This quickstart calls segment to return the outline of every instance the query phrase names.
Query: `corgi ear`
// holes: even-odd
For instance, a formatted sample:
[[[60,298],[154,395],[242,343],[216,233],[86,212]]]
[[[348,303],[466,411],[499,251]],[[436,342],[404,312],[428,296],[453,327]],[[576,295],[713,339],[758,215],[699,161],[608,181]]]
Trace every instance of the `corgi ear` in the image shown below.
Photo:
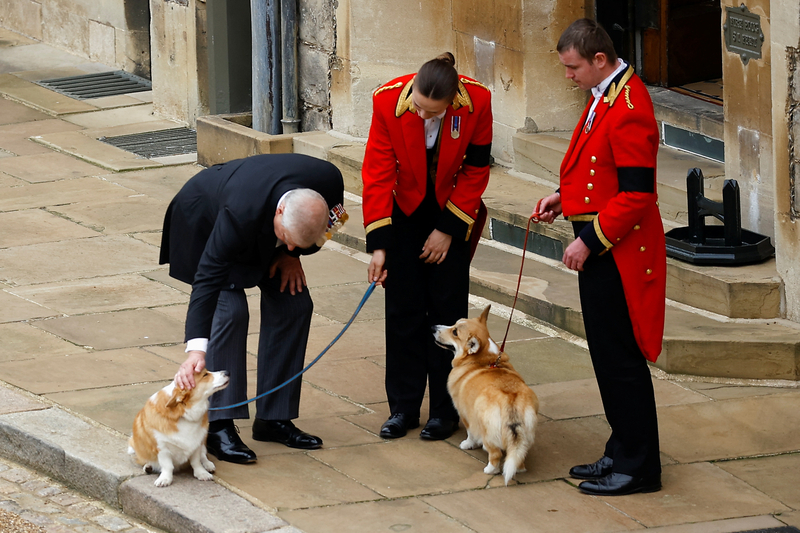
[[[176,386],[171,397],[167,402],[166,407],[174,407],[179,404],[184,402],[189,393],[189,389],[181,389]]]
[[[481,315],[479,321],[485,324],[486,324],[491,306],[492,305],[488,305],[483,311]]]
[[[480,350],[480,340],[476,337],[472,336],[467,342],[466,346],[466,350],[468,354],[474,354]]]

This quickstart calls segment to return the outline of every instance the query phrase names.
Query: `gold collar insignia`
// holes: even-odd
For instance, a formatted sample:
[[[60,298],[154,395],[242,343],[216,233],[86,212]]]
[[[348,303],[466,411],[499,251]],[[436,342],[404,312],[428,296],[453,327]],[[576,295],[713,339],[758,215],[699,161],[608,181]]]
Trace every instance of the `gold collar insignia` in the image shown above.
[[[626,83],[630,80],[634,73],[633,67],[629,65],[629,67],[621,77],[618,83],[611,83],[603,100],[604,103],[608,103],[610,108],[613,106],[616,99],[622,92]]]
[[[474,105],[464,84],[467,83],[483,86],[477,82],[473,82],[464,78],[460,78],[458,85],[458,90],[453,100],[452,105],[453,110],[457,110],[461,107],[467,107],[471,114],[474,110]],[[401,92],[397,103],[395,115],[399,118],[404,112],[409,111],[416,114],[416,110],[411,96],[414,78],[413,78],[406,83]]]

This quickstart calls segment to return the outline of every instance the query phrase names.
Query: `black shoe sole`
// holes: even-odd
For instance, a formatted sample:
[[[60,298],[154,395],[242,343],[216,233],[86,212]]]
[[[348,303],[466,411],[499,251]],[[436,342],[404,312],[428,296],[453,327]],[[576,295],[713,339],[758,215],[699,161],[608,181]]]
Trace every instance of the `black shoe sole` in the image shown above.
[[[257,458],[252,458],[252,459],[234,456],[226,456],[223,454],[216,454],[212,449],[207,449],[207,452],[212,455],[218,460],[235,464],[249,464],[257,462]]]
[[[638,487],[633,489],[619,492],[614,492],[596,491],[585,489],[579,486],[580,491],[585,494],[597,496],[621,496],[639,493],[651,493],[660,491],[662,488],[662,484],[654,485]]]

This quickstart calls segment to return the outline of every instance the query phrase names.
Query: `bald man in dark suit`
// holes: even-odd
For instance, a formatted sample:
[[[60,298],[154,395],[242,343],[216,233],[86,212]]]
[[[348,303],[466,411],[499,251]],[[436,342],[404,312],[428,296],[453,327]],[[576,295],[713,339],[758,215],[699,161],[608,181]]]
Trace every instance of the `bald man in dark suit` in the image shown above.
[[[257,155],[205,169],[189,180],[172,201],[165,216],[160,263],[170,263],[170,276],[193,285],[186,321],[187,358],[176,375],[176,383],[183,388],[194,387],[194,373],[205,368],[230,372],[230,386],[212,396],[211,407],[230,405],[246,399],[246,347],[249,313],[244,289],[258,286],[261,291],[261,320],[258,353],[257,391],[261,394],[297,374],[302,368],[313,308],[299,256],[319,251],[330,221],[331,210],[343,203],[343,181],[340,171],[329,162],[298,154]],[[257,402],[253,433],[254,440],[275,441],[300,449],[320,448],[322,439],[299,430],[290,420],[298,417],[301,382],[297,380]],[[209,412],[208,450],[220,460],[238,463],[253,463],[257,457],[240,439],[232,420],[249,418],[248,406]]]

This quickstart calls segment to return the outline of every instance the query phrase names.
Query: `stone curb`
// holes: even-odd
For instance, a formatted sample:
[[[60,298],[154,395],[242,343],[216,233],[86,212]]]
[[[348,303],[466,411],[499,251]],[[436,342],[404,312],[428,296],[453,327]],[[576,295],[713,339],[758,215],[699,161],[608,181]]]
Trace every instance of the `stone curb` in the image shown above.
[[[102,427],[93,425],[61,408],[35,401],[25,394],[0,386],[4,405],[0,415],[0,455],[38,471],[79,491],[119,509],[130,516],[166,531],[177,533],[258,533],[273,531],[283,533],[303,533],[279,518],[217,483],[199,482],[186,472],[177,473],[173,485],[165,489],[153,486],[154,476],[145,475],[127,453],[127,438]]]

